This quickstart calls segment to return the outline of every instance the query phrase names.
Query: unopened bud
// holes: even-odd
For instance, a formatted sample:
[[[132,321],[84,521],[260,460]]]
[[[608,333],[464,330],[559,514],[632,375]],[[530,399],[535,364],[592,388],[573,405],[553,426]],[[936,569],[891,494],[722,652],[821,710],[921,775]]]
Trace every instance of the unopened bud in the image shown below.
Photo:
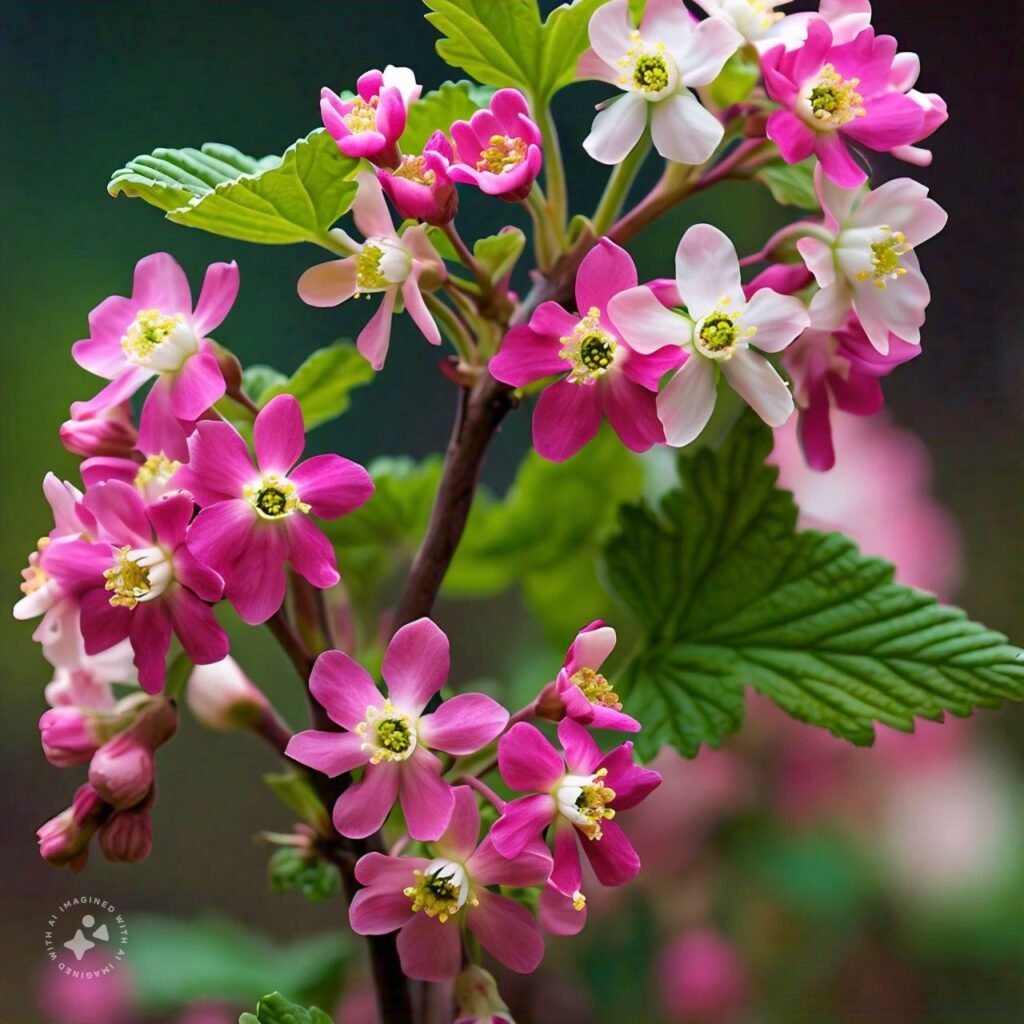
[[[145,798],[154,782],[154,761],[152,749],[129,731],[117,736],[102,746],[92,758],[89,771],[89,781],[102,798],[119,810],[135,806]]]
[[[86,458],[98,456],[114,456],[128,458],[133,454],[137,440],[137,432],[132,420],[130,402],[125,402],[102,412],[77,415],[72,409],[72,417],[60,427],[60,439],[68,451]]]
[[[269,706],[267,698],[252,682],[234,659],[229,656],[217,663],[195,666],[189,679],[186,699],[190,709],[200,723],[213,731],[255,730]]]
[[[68,767],[88,762],[101,744],[92,725],[92,717],[81,708],[66,706],[48,709],[40,718],[39,727],[44,754],[49,762],[56,767]]]
[[[491,974],[477,965],[469,964],[459,975],[455,984],[455,993],[458,1009],[454,1024],[515,1024],[506,1004],[501,998],[495,980]]]
[[[105,820],[110,812],[110,807],[90,784],[85,784],[77,790],[71,807],[48,821],[36,831],[41,856],[54,867],[68,866],[74,871],[80,870],[87,858],[89,841],[96,830]]]
[[[541,692],[535,704],[535,716],[554,722],[560,722],[566,715],[565,703],[558,692],[556,683],[549,683]]]
[[[116,863],[139,863],[148,857],[152,849],[152,821],[147,809],[117,812],[99,831],[98,842],[102,853],[108,861]]]

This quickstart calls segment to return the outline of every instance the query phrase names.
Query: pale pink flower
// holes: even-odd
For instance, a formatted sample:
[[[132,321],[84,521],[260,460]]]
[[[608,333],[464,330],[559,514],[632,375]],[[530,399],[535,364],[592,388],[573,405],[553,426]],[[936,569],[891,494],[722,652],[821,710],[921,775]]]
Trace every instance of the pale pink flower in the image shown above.
[[[594,159],[608,165],[620,163],[642,137],[650,114],[651,134],[655,148],[665,159],[696,166],[708,160],[723,138],[723,124],[701,104],[691,90],[711,83],[743,41],[742,36],[724,19],[711,18],[696,24],[680,0],[648,0],[639,28],[632,27],[628,0],[612,0],[596,10],[589,23],[590,49],[581,57],[577,70],[579,77],[598,79],[622,89],[623,95],[603,105],[583,146]]]
[[[455,788],[449,826],[435,843],[434,857],[390,857],[375,853],[366,854],[356,865],[356,879],[365,887],[356,894],[349,911],[351,926],[358,935],[385,934],[398,930],[397,947],[406,975],[431,982],[456,978],[462,963],[462,924],[468,929],[493,956],[515,972],[531,973],[543,957],[544,942],[533,916],[518,902],[487,888],[498,885],[526,887],[544,884],[551,868],[551,856],[539,841],[526,844],[512,861],[497,853],[489,836],[479,843],[480,817],[473,791],[464,786]]]
[[[683,348],[687,361],[658,395],[657,407],[668,445],[680,447],[693,441],[704,429],[714,409],[719,372],[739,395],[771,426],[782,425],[793,412],[793,401],[787,385],[766,358],[751,351],[752,346],[770,354],[784,350],[809,324],[807,312],[799,300],[764,287],[747,302],[741,283],[738,257],[728,237],[709,224],[691,226],[682,239],[676,252],[676,301],[686,305],[686,316],[666,306],[649,286],[634,287],[611,300],[609,313],[627,341],[641,353],[671,345]]]
[[[299,278],[298,291],[304,302],[315,307],[330,307],[365,294],[381,294],[381,305],[357,338],[357,348],[376,370],[383,368],[389,347],[392,316],[400,296],[407,311],[429,343],[440,345],[440,332],[423,299],[421,288],[439,286],[446,276],[444,264],[421,225],[410,226],[400,237],[396,232],[378,179],[367,171],[358,175],[358,191],[353,206],[353,218],[366,240],[360,244],[336,228],[333,234],[352,251],[352,255],[312,267]]]
[[[332,815],[340,834],[359,839],[378,831],[398,798],[412,838],[435,841],[448,826],[454,804],[452,789],[441,777],[441,762],[430,749],[461,756],[474,753],[497,737],[508,721],[508,711],[484,694],[462,694],[442,702],[435,713],[423,714],[425,706],[447,681],[450,660],[448,638],[430,619],[422,618],[397,630],[385,654],[380,672],[388,686],[387,698],[380,693],[368,672],[341,651],[328,651],[318,658],[309,684],[312,694],[344,732],[305,731],[291,738],[286,755],[331,777],[365,766],[362,779],[347,789],[337,800]]]
[[[195,666],[189,678],[187,689],[187,704],[197,720],[213,731],[228,731],[253,728],[271,709],[266,696],[249,678],[235,660],[229,656],[213,664]]]

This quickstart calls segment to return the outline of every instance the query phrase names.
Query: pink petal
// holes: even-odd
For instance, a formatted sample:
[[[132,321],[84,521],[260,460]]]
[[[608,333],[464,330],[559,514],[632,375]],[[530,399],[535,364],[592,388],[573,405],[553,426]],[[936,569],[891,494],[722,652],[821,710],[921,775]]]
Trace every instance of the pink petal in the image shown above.
[[[364,742],[362,736],[352,732],[329,732],[310,730],[295,734],[288,743],[285,755],[332,778],[342,774],[367,763],[369,756],[362,748]]]
[[[109,604],[109,596],[105,590],[97,588],[89,591],[81,597],[81,606],[80,625],[86,655],[98,654],[116,645],[130,635],[132,624],[132,612],[123,607],[114,607]]]
[[[534,414],[532,427],[534,447],[541,456],[553,462],[565,462],[596,436],[602,418],[601,397],[597,386],[571,383],[567,378],[546,388],[540,396]]]
[[[577,845],[577,832],[576,827],[560,816],[554,827],[554,853],[552,870],[549,883],[566,896],[571,896],[582,888],[582,872]]]
[[[641,97],[632,93],[626,93],[597,113],[591,131],[583,143],[584,150],[595,160],[606,165],[615,165],[621,163],[637,144],[643,134],[647,120],[647,102]]]
[[[565,670],[570,676],[583,667],[598,670],[614,649],[617,639],[616,630],[606,625],[598,619],[580,631],[568,650],[565,662]]]
[[[822,133],[817,136],[815,149],[823,172],[829,179],[842,188],[851,189],[860,187],[867,179],[867,173],[853,158],[840,133],[827,134]]]
[[[541,304],[534,312],[530,320],[529,326],[538,334],[548,336],[553,345],[555,339],[561,339],[561,337],[571,335],[578,322],[578,318],[570,313],[557,303],[549,301]]]
[[[175,415],[172,404],[171,379],[161,374],[156,379],[143,404],[140,419],[137,446],[144,453],[163,453],[168,457],[183,461],[187,460],[187,441],[184,427]]]
[[[458,756],[475,753],[496,738],[506,726],[509,716],[508,711],[491,698],[483,694],[461,694],[443,702],[436,712],[423,716],[419,722],[419,735],[427,746]]]
[[[403,888],[415,882],[412,865],[406,865],[403,886],[365,888],[357,892],[349,908],[349,920],[354,933],[361,935],[378,935],[390,933],[406,925],[413,916],[411,899],[403,894]]]
[[[579,910],[574,906],[572,898],[563,894],[553,884],[547,884],[542,889],[538,905],[540,923],[543,929],[553,935],[566,936],[578,934],[586,924],[587,918],[586,906]]]
[[[256,524],[257,515],[247,502],[240,500],[218,502],[203,509],[189,527],[186,538],[187,547],[199,561],[209,566],[223,576],[233,565],[235,560],[248,546],[249,538]]]
[[[680,346],[692,339],[692,322],[665,307],[648,287],[640,286],[620,292],[611,299],[608,306],[609,318],[625,342],[636,352],[642,354],[652,353],[666,346]]]
[[[200,351],[185,361],[180,371],[170,377],[170,405],[175,416],[180,420],[196,421],[224,395],[226,386],[221,369],[207,342]]]
[[[144,513],[158,540],[172,550],[184,542],[188,525],[192,517],[194,506],[191,496],[180,492],[171,492],[144,506]],[[147,537],[151,531],[146,530]]]
[[[565,773],[564,762],[551,744],[536,727],[523,721],[512,727],[499,741],[498,752],[499,770],[504,781],[512,790],[549,792]]]
[[[235,301],[239,288],[239,273],[237,263],[233,260],[229,263],[220,262],[210,265],[207,269],[198,302],[192,317],[193,328],[199,337],[204,337],[222,323]]]
[[[458,974],[461,964],[461,932],[456,919],[442,923],[437,917],[430,917],[421,912],[415,914],[398,934],[397,946],[403,970],[409,977],[420,980],[438,982],[452,979]]]
[[[580,316],[586,316],[590,308],[598,308],[602,320],[606,318],[608,301],[620,291],[634,287],[637,283],[636,269],[632,259],[626,251],[607,238],[602,238],[581,262],[577,276],[575,293]]]
[[[613,821],[603,821],[602,826],[602,837],[598,840],[582,840],[582,846],[599,881],[605,886],[617,886],[629,881],[638,874],[640,867],[639,857],[620,826]]]
[[[394,804],[398,791],[400,771],[400,764],[396,762],[384,762],[378,765],[367,765],[362,780],[350,786],[336,801],[333,811],[333,822],[339,833],[350,838],[359,839],[369,836],[380,828]]]
[[[178,581],[198,596],[203,601],[216,602],[223,596],[224,582],[219,573],[200,562],[192,553],[184,543],[174,551],[173,562],[175,576]]]
[[[75,539],[52,542],[42,550],[41,564],[44,570],[58,581],[64,591],[74,594],[81,594],[90,589],[103,586],[103,574],[112,564],[114,557],[109,543],[93,543]]]
[[[241,499],[245,485],[253,482],[258,475],[242,437],[230,424],[218,422],[204,422],[199,424],[189,439],[189,463],[176,474],[175,483],[189,490],[199,505],[204,507],[226,499]]]
[[[356,256],[317,265],[304,272],[299,279],[297,289],[302,300],[308,305],[321,308],[336,306],[350,299],[355,293],[357,285],[357,275]]]
[[[285,531],[279,529],[278,524],[257,522],[253,526],[245,546],[229,569],[222,571],[226,584],[226,597],[235,607],[243,621],[251,625],[261,624],[271,617],[283,604],[287,586],[284,564],[287,553],[287,539]]]
[[[701,165],[710,158],[723,138],[724,130],[723,124],[686,89],[653,104],[651,123],[652,140],[658,153],[666,159],[689,165]]]
[[[466,862],[473,856],[478,842],[480,826],[480,815],[475,795],[469,786],[458,786],[453,789],[454,803],[452,815],[446,830],[436,844],[439,855],[461,862]]]
[[[300,464],[289,474],[289,479],[295,484],[301,500],[311,505],[313,514],[324,519],[336,519],[351,512],[365,504],[375,491],[372,479],[363,467],[349,460],[333,454],[313,456]]]
[[[300,513],[291,515],[284,523],[288,538],[288,557],[295,571],[313,586],[323,590],[339,583],[340,577],[337,571],[334,546],[319,528],[304,515]]]
[[[619,73],[618,68],[612,67],[596,54],[592,49],[587,49],[578,60],[576,68],[576,78],[580,80],[590,79],[603,81],[609,84],[616,84]]]
[[[682,447],[693,441],[703,430],[712,414],[716,398],[716,383],[714,369],[706,359],[692,355],[657,397],[656,407],[665,431],[666,444],[675,447]]]
[[[613,808],[617,811],[628,810],[636,806],[660,785],[662,779],[658,772],[641,767],[633,763],[633,743],[624,743],[610,752],[602,758],[598,766],[607,770],[606,784],[617,794],[612,802]]]
[[[729,384],[754,410],[770,427],[780,427],[792,414],[794,407],[792,396],[788,387],[768,360],[749,350],[738,351],[729,359],[722,362],[722,372]]]
[[[273,398],[257,415],[254,425],[254,443],[259,467],[264,473],[275,472],[285,475],[301,456],[305,445],[305,434],[302,411],[298,401],[291,394],[282,394]]]
[[[506,804],[502,815],[491,828],[489,837],[497,852],[510,859],[518,857],[526,846],[538,838],[542,832],[554,819],[556,811],[554,798],[547,794],[536,794],[513,800]]]
[[[588,775],[595,771],[601,759],[601,752],[595,741],[586,729],[570,719],[565,719],[558,725],[558,737],[565,753],[565,762],[571,773]]]
[[[603,412],[625,446],[635,452],[645,452],[655,444],[664,442],[665,437],[663,428],[658,418],[656,407],[656,397],[654,393],[629,379],[622,373],[611,373],[600,384]]]
[[[552,861],[546,846],[540,838],[529,844],[512,860],[502,857],[496,850],[489,835],[465,862],[467,871],[475,884],[483,886],[496,884],[512,886],[527,887],[544,884],[550,874]]]
[[[140,603],[131,613],[130,636],[140,686],[149,694],[158,693],[163,687],[166,668],[166,658],[172,634],[171,613],[163,600]],[[226,645],[222,657],[227,655]]]
[[[406,311],[429,343],[435,345],[440,345],[442,340],[439,329],[425,302],[419,286],[419,272],[415,269],[413,274],[405,281],[401,288]]]
[[[497,353],[489,362],[488,369],[495,379],[515,387],[521,387],[554,374],[565,373],[572,365],[559,355],[562,346],[558,335],[539,334],[531,325],[516,326],[506,334]],[[571,325],[566,333],[570,334],[576,323],[575,318],[571,318]]]
[[[856,225],[871,226],[887,224],[903,232],[912,246],[917,246],[938,234],[946,225],[948,216],[938,203],[928,198],[928,189],[920,183],[908,178],[899,178],[885,183],[868,194],[858,208],[853,221]]]
[[[365,238],[378,237],[395,238],[394,227],[383,192],[374,174],[364,170],[357,175],[358,189],[352,209],[353,217],[356,225]]]
[[[392,318],[398,292],[396,288],[392,287],[383,292],[381,304],[357,338],[357,348],[376,371],[383,368],[389,347]]]
[[[89,316],[90,337],[75,343],[72,348],[72,356],[80,366],[99,376],[112,379],[127,368],[126,359],[120,341],[136,316],[136,305],[129,299],[119,296],[110,296],[92,310]]]
[[[819,239],[806,237],[797,242],[797,250],[820,287],[827,288],[835,282],[836,275],[833,251],[832,247]]]
[[[421,618],[400,628],[393,637],[383,659],[381,673],[388,686],[389,696],[395,707],[416,717],[433,695],[438,692],[447,680],[450,664],[449,641],[444,632],[428,618]]]
[[[138,309],[157,308],[165,315],[181,314],[191,318],[192,310],[192,300],[187,278],[178,262],[167,253],[156,253],[144,258],[137,263],[134,274],[132,299]]]
[[[147,369],[133,367],[128,369],[115,378],[91,399],[74,403],[71,407],[72,417],[81,418],[110,410],[133,396],[144,383],[154,375]]]
[[[118,546],[129,544],[133,547],[144,547],[152,545],[153,533],[143,499],[134,487],[117,480],[112,480],[89,491],[82,502],[98,521],[101,536]]]
[[[778,147],[783,160],[790,165],[806,160],[815,150],[816,132],[789,110],[776,110],[769,116],[766,127],[766,134]]]
[[[689,356],[687,350],[678,345],[670,345],[661,348],[650,354],[640,355],[630,350],[626,352],[626,357],[616,364],[616,369],[620,371],[623,377],[651,392],[656,394],[665,375],[680,367]],[[689,331],[691,325],[688,318],[678,317],[685,330]]]
[[[753,297],[742,312],[741,319],[743,326],[756,326],[757,332],[750,340],[751,344],[766,352],[778,352],[784,349],[809,326],[810,320],[805,306],[802,301],[792,296],[783,296],[769,288],[761,288]]]
[[[168,606],[174,631],[190,659],[197,665],[217,663],[227,657],[229,650],[228,637],[214,616],[212,608],[179,583],[171,587],[165,595],[163,603]]]
[[[544,952],[544,941],[535,920],[528,910],[515,900],[483,890],[477,890],[476,895],[480,905],[471,909],[467,916],[467,926],[493,956],[512,970],[524,974],[531,973],[541,962]]]
[[[733,244],[723,232],[709,224],[697,224],[686,231],[678,247],[676,255],[676,277],[679,291],[692,317],[696,322],[721,306],[723,299],[728,299],[735,305],[740,305],[743,299],[738,258]]]
[[[354,730],[365,718],[369,707],[383,708],[384,700],[367,671],[345,653],[331,649],[318,657],[310,677],[310,691],[334,722],[347,729]]]
[[[698,23],[695,27],[691,24],[689,32],[683,33],[680,24],[677,37],[686,49],[681,48],[678,43],[668,43],[680,67],[682,83],[690,88],[710,84],[719,74],[727,61],[743,44],[743,37],[722,18],[710,18]],[[685,10],[679,10],[679,16],[686,14]]]
[[[589,39],[594,52],[607,63],[613,65],[624,56],[631,44],[632,24],[629,20],[628,0],[611,0],[592,15],[588,24]]]
[[[372,851],[360,858],[355,867],[355,877],[360,884],[366,887],[378,886],[401,889],[410,884],[415,870],[422,870],[428,866],[431,861],[424,857],[400,856],[388,856]]]
[[[446,830],[451,819],[455,803],[452,787],[442,779],[442,766],[440,760],[420,745],[408,760],[400,763],[400,800],[409,833],[412,838],[424,841],[438,840]]]
[[[843,133],[873,150],[885,152],[902,145],[909,144],[919,139],[924,117],[923,109],[909,97],[896,93],[890,93],[870,100],[867,105],[868,115],[862,118],[855,118],[843,127]]]

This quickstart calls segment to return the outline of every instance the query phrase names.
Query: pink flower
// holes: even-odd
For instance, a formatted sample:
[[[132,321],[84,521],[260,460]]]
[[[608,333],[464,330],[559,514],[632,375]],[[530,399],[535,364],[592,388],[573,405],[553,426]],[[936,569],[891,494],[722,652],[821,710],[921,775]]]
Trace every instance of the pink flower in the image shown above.
[[[908,54],[896,61],[896,40],[890,36],[875,36],[872,28],[865,28],[852,41],[836,44],[831,27],[821,18],[810,21],[806,43],[798,49],[788,51],[781,45],[763,54],[762,63],[766,91],[785,108],[772,113],[766,130],[787,163],[796,163],[816,152],[826,175],[840,187],[859,187],[868,177],[849,152],[848,145],[856,142],[878,152],[889,152],[921,140],[938,126],[931,121],[927,124],[923,104],[903,94],[916,77],[908,75]]]
[[[272,713],[268,700],[249,678],[234,659],[229,656],[220,662],[195,667],[189,678],[187,690],[187,701],[190,709],[198,721],[209,729],[217,731],[229,731],[254,728],[265,715]]]
[[[448,172],[453,156],[451,145],[441,131],[437,131],[430,138],[419,156],[404,156],[394,170],[379,168],[375,176],[402,219],[419,220],[432,225],[444,225],[454,219],[458,208],[458,199],[455,184]]]
[[[737,950],[726,938],[711,929],[688,932],[665,947],[659,959],[657,974],[663,1002],[670,1012],[672,1020],[687,1024],[729,1024],[736,1021],[747,1000],[747,969]]]
[[[480,818],[473,792],[467,787],[455,788],[449,827],[436,843],[434,860],[423,857],[390,857],[375,853],[366,854],[356,865],[356,878],[365,888],[357,893],[350,907],[350,922],[356,934],[384,934],[399,930],[397,945],[404,972],[413,978],[438,982],[456,977],[462,962],[462,923],[493,956],[515,972],[531,973],[543,958],[544,942],[534,918],[521,904],[486,887],[500,885],[525,887],[543,884],[551,868],[551,857],[540,842],[526,844],[513,862],[498,855],[489,836],[478,845]]]
[[[320,108],[324,126],[337,143],[342,153],[355,158],[364,158],[381,167],[395,167],[399,162],[398,141],[406,127],[407,109],[420,95],[421,89],[411,69],[388,64],[383,71],[371,70],[361,75],[357,82],[357,95],[351,99],[343,99],[326,86],[321,91]]]
[[[622,712],[622,705],[607,679],[597,671],[616,645],[616,631],[598,619],[582,629],[571,645],[555,682],[545,689],[538,700],[539,713],[543,714],[544,704],[553,703],[553,714],[544,716],[557,720],[567,717],[585,726],[635,732],[641,729],[640,723]]]
[[[137,443],[137,431],[132,420],[131,403],[127,400],[119,404],[93,412],[82,412],[79,404],[76,408],[77,414],[63,423],[60,429],[60,439],[66,450],[85,458],[96,456],[112,456],[126,458],[133,453]]]
[[[49,545],[43,551],[42,566],[81,607],[81,628],[87,654],[94,655],[130,638],[141,686],[152,694],[162,689],[167,654],[172,632],[177,635],[190,658],[199,664],[220,660],[227,654],[228,640],[207,603],[220,599],[223,585],[220,575],[198,561],[185,545],[186,530],[193,512],[193,501],[185,494],[169,495],[147,506],[136,490],[120,481],[111,481],[87,492],[83,505],[98,523],[95,540],[75,539]]]
[[[824,228],[797,241],[797,249],[821,287],[810,303],[810,316],[815,327],[824,330],[843,329],[852,310],[877,352],[887,355],[891,335],[918,346],[930,293],[913,249],[942,230],[948,215],[928,195],[928,188],[906,177],[889,181],[871,192],[838,188],[816,167],[815,183],[825,216]]]
[[[334,454],[316,456],[297,464],[305,445],[302,411],[295,397],[285,394],[273,398],[257,415],[254,425],[256,467],[240,434],[226,422],[201,422],[189,440],[190,463],[178,471],[176,482],[188,490],[202,510],[188,529],[188,549],[223,577],[226,596],[246,623],[259,625],[281,608],[287,585],[284,563],[290,562],[295,571],[315,587],[328,588],[339,582],[333,546],[309,518],[310,514],[326,519],[336,519],[365,504],[373,493],[373,483],[363,467]],[[220,661],[226,650],[220,656],[197,664]]]
[[[651,111],[651,134],[655,148],[665,159],[691,165],[703,164],[722,141],[724,125],[700,103],[691,90],[711,83],[744,39],[725,19],[711,18],[697,24],[679,0],[648,0],[640,25],[635,30],[630,14],[628,0],[612,0],[597,9],[588,25],[591,48],[581,57],[577,70],[579,77],[599,79],[624,91],[622,96],[603,105],[583,146],[594,159],[608,165],[620,163],[641,139]]]
[[[516,89],[501,89],[493,94],[488,108],[475,112],[469,121],[455,121],[450,130],[455,147],[455,156],[449,172],[452,180],[477,186],[484,193],[510,202],[522,200],[528,195],[542,167],[542,138],[540,130],[531,118],[526,98]]]
[[[381,293],[381,306],[357,337],[357,348],[376,370],[383,368],[389,347],[392,316],[400,295],[407,311],[427,340],[437,346],[441,341],[439,330],[423,299],[421,287],[437,287],[444,280],[446,273],[443,262],[420,224],[407,228],[401,237],[396,233],[378,179],[366,171],[358,175],[359,189],[352,208],[356,225],[367,239],[361,245],[337,229],[333,233],[352,249],[353,255],[312,267],[299,278],[298,291],[304,302],[315,307],[331,307],[363,294]]]
[[[50,763],[58,767],[67,767],[88,762],[99,747],[102,741],[94,725],[94,718],[86,709],[70,706],[49,708],[39,719],[40,738],[45,756]]]
[[[188,281],[179,264],[167,253],[157,253],[138,261],[131,298],[113,295],[89,313],[90,337],[73,345],[73,357],[83,368],[112,382],[92,399],[72,406],[73,419],[82,419],[121,404],[152,378],[157,378],[143,405],[139,429],[139,445],[143,450],[185,457],[185,431],[181,422],[192,423],[200,417],[225,393],[225,382],[207,334],[221,324],[234,302],[239,286],[238,268],[234,262],[213,264],[207,270],[200,298],[194,311]]]
[[[512,790],[536,792],[508,803],[489,834],[500,855],[515,859],[548,825],[553,823],[554,863],[550,881],[564,895],[577,899],[581,895],[582,875],[577,846],[577,835],[600,882],[608,886],[618,886],[636,876],[641,863],[621,827],[611,820],[616,813],[636,806],[662,781],[659,773],[633,765],[632,743],[624,743],[604,756],[585,728],[568,718],[558,725],[558,736],[564,751],[564,760],[538,729],[524,722],[513,726],[499,742],[498,763],[503,780]]]
[[[463,694],[442,702],[437,711],[424,715],[422,710],[446,682],[449,669],[449,645],[447,637],[430,619],[422,618],[397,630],[384,655],[381,673],[390,690],[383,698],[367,671],[340,651],[329,651],[318,658],[310,682],[310,690],[331,718],[347,732],[304,731],[293,737],[285,753],[299,762],[333,777],[365,765],[362,780],[349,787],[334,804],[333,819],[340,834],[359,839],[378,831],[398,797],[412,838],[435,841],[447,828],[455,801],[450,786],[441,779],[441,761],[430,752],[430,748],[461,756],[476,752],[496,737],[506,725],[509,713],[492,699],[482,694]]]
[[[775,9],[792,0],[695,0],[710,16],[724,19],[762,53],[781,43],[789,50],[799,48],[806,40],[811,19],[823,19],[832,31],[834,45],[849,42],[871,23],[871,8],[868,0],[822,0],[816,13],[797,13],[786,16]]]
[[[614,297],[608,311],[628,342],[640,352],[656,351],[660,346],[674,346],[687,360],[657,397],[657,409],[668,444],[679,447],[691,443],[705,427],[714,409],[719,372],[764,421],[773,427],[785,422],[793,412],[793,401],[786,384],[766,359],[750,350],[752,346],[770,354],[784,350],[808,325],[808,315],[800,300],[763,287],[748,303],[742,290],[738,257],[728,237],[709,224],[691,226],[682,239],[676,252],[676,285],[679,301],[686,304],[687,316],[666,307],[650,287],[633,288]]]
[[[174,477],[181,465],[180,461],[160,453],[146,457],[142,462],[132,458],[109,456],[97,456],[85,459],[80,468],[82,478],[89,489],[112,480],[119,480],[134,487],[148,503],[182,489]]]
[[[110,680],[88,668],[78,668],[74,669],[58,668],[52,681],[45,687],[45,699],[52,708],[70,707],[81,710],[107,711],[113,709],[116,703],[110,684]],[[116,676],[112,678],[128,681],[126,676]],[[128,649],[130,663],[130,645],[126,645]]]
[[[505,337],[498,353],[488,365],[493,377],[516,388],[559,373],[566,375],[541,393],[533,418],[533,442],[538,454],[557,463],[569,458],[596,436],[603,416],[607,418],[625,445],[641,453],[665,438],[655,410],[655,397],[662,374],[679,364],[681,356],[676,347],[640,354],[626,342],[608,315],[609,302],[619,291],[636,285],[636,271],[629,254],[608,239],[602,239],[581,263],[576,281],[576,301],[579,314],[574,316],[553,301],[541,304],[527,325],[516,326]]]
[[[880,355],[872,345],[856,317],[851,314],[845,326],[835,331],[808,329],[786,351],[783,362],[793,382],[794,397],[799,411],[799,434],[802,450],[809,466],[818,471],[830,470],[836,462],[832,437],[831,412],[833,408],[858,416],[870,416],[880,411],[884,402],[880,379],[920,353],[920,348],[890,334],[887,355]]]

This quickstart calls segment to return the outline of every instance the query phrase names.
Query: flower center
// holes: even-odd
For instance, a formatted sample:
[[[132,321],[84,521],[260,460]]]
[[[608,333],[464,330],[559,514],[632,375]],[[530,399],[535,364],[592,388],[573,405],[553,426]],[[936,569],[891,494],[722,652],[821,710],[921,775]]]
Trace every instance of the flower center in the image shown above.
[[[756,334],[756,327],[751,327],[744,330],[738,324],[739,313],[716,308],[698,323],[694,337],[695,345],[699,352],[708,358],[719,360],[729,359],[743,340]],[[728,305],[730,300],[727,296],[720,300],[720,306]]]
[[[859,78],[844,79],[836,71],[832,64],[826,64],[822,69],[818,80],[810,89],[806,97],[812,118],[819,126],[833,129],[838,128],[857,117],[866,116],[866,110],[863,105],[863,98],[855,89],[861,83]]]
[[[367,240],[356,257],[356,297],[363,293],[384,290],[393,285],[400,284],[407,279],[412,269],[412,260],[409,254],[400,244],[386,238],[372,238]]]
[[[571,821],[591,840],[602,839],[601,820],[611,820],[615,815],[614,809],[607,806],[617,794],[603,783],[608,769],[602,768],[592,776],[565,775],[560,783],[555,795],[560,813]]]
[[[583,667],[571,676],[570,680],[583,694],[589,703],[621,711],[623,706],[610,684],[603,675],[590,668]]]
[[[296,486],[284,476],[274,473],[267,473],[257,482],[243,486],[243,496],[260,517],[267,520],[279,520],[291,515],[297,511],[305,514],[309,513],[311,506],[301,501]]]
[[[633,31],[630,38],[633,44],[623,57],[616,62],[622,71],[616,82],[624,89],[630,89],[644,94],[646,98],[653,100],[661,99],[675,88],[678,81],[678,71],[664,43],[658,43],[652,46],[645,43],[637,31]]]
[[[575,890],[571,897],[574,910],[581,911],[585,909],[587,901],[585,895],[579,890]]]
[[[104,571],[105,589],[112,592],[109,601],[110,606],[134,609],[139,603],[155,599],[164,592],[172,577],[171,565],[165,553],[157,547],[135,549],[127,545],[115,550],[115,560],[112,566]]]
[[[346,126],[352,134],[359,134],[376,130],[376,115],[379,97],[373,96],[368,102],[357,96],[352,102],[352,108],[342,119]]]
[[[424,156],[407,156],[402,158],[398,168],[394,170],[393,175],[411,181],[416,184],[430,187],[435,184],[436,176],[434,171],[426,167],[426,162]]]
[[[600,310],[592,306],[574,329],[572,335],[560,338],[561,346],[559,357],[573,363],[568,379],[571,383],[591,384],[611,369],[614,363],[618,343],[614,337],[600,327]]]
[[[161,453],[156,455],[149,456],[137,471],[134,482],[136,489],[145,494],[148,486],[153,483],[160,485],[166,484],[182,465],[179,461],[171,459]]]
[[[437,917],[442,924],[458,913],[467,902],[473,908],[480,902],[469,895],[470,887],[464,868],[456,862],[436,858],[424,870],[414,869],[415,884],[403,889],[403,895],[412,899],[413,912],[424,911],[429,917]]]
[[[872,281],[876,287],[882,290],[886,289],[888,281],[896,281],[907,274],[907,269],[901,265],[901,257],[911,251],[912,247],[907,241],[904,233],[892,230],[886,224],[878,229],[884,233],[882,239],[870,244],[872,269],[859,271],[856,276],[858,281]]]
[[[482,150],[475,166],[478,171],[488,171],[499,174],[519,164],[525,160],[527,152],[527,145],[524,139],[497,134],[490,137],[490,146]]]
[[[774,10],[774,7],[780,2],[786,2],[786,0],[746,0],[749,6],[755,14],[760,16],[760,28],[767,29],[784,17],[783,13]]]
[[[139,312],[121,339],[121,347],[127,361],[133,365],[160,372],[171,372],[180,368],[189,356],[197,352],[198,344],[182,313],[167,316],[157,309],[148,309]]]
[[[21,592],[27,595],[34,593],[43,587],[50,578],[49,574],[40,566],[40,554],[50,542],[49,536],[43,536],[37,542],[37,549],[29,555],[28,565],[21,573],[23,581],[20,585]]]
[[[365,720],[358,724],[355,731],[367,739],[362,745],[362,750],[370,755],[370,763],[376,765],[383,761],[402,761],[408,759],[414,751],[417,743],[417,736],[413,717],[394,708],[390,701],[385,701],[383,709],[373,706],[367,707]]]

